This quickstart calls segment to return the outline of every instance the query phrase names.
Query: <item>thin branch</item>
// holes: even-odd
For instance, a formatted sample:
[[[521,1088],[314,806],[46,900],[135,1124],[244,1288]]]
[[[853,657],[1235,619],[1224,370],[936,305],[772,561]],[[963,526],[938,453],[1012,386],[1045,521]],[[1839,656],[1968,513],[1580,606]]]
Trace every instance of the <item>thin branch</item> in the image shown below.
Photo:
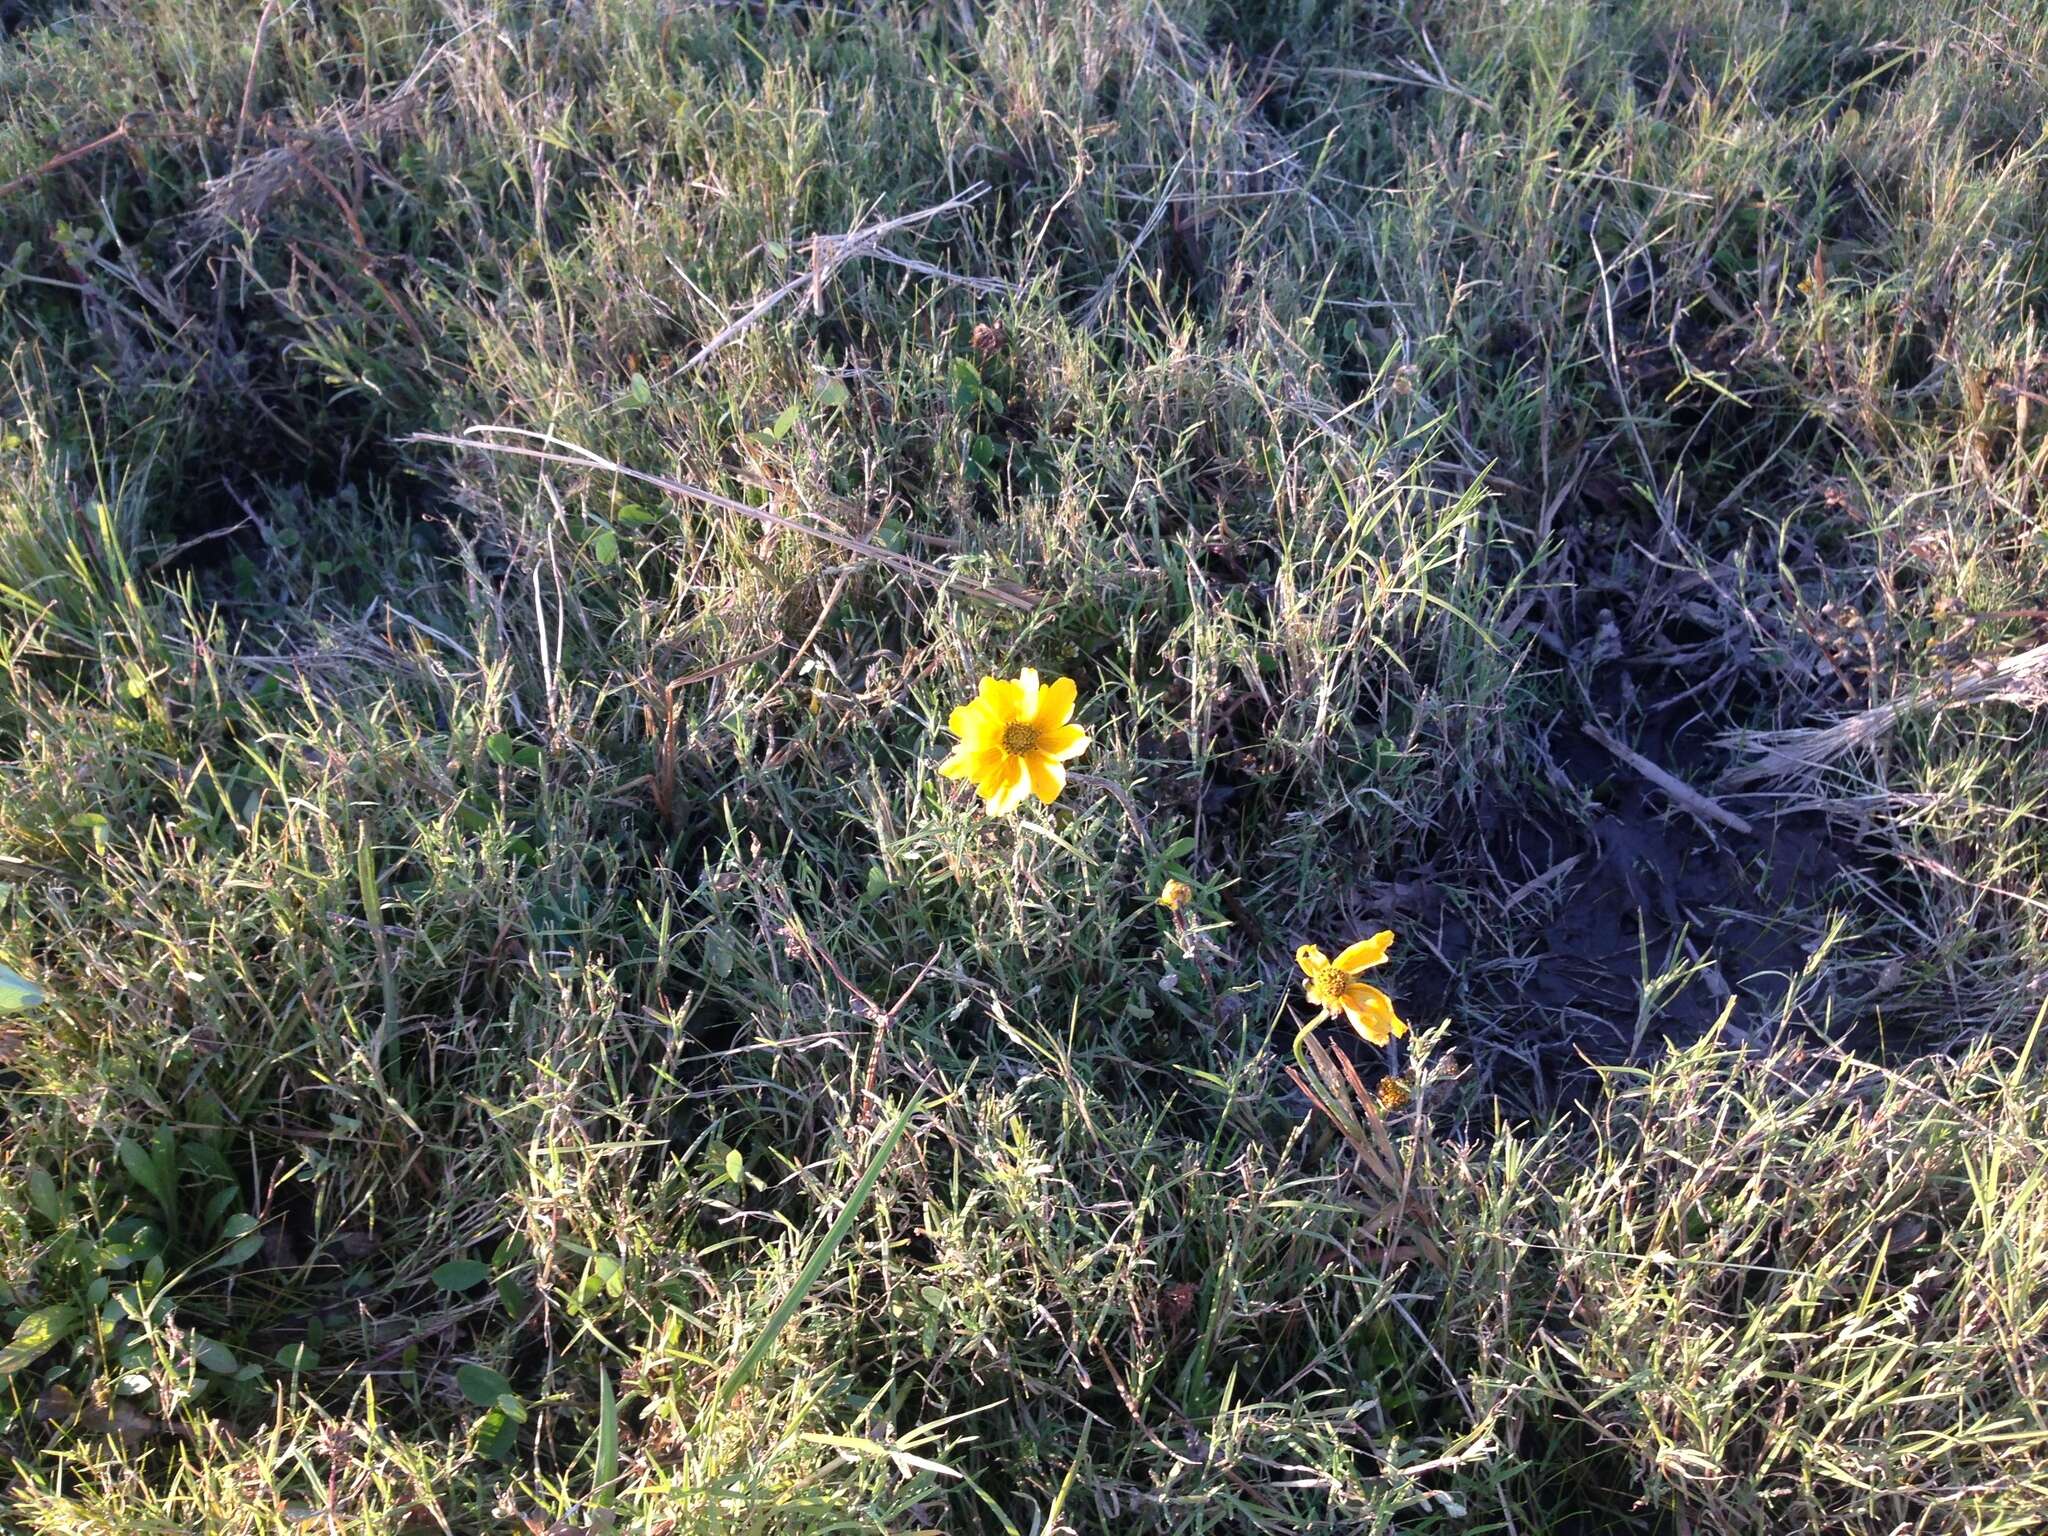
[[[1681,780],[1625,745],[1598,725],[1588,721],[1583,728],[1586,734],[1654,785],[1679,807],[1703,823],[1715,823],[1744,835],[1752,835],[1754,830],[1750,822],[1687,785]]]
[[[1188,158],[1184,153],[1166,177],[1164,186],[1146,222],[1132,241],[1128,243],[1116,267],[1091,297],[1081,312],[1080,321],[1085,328],[1094,329],[1116,286],[1164,218],[1173,201],[1173,192]]]
[[[59,153],[36,168],[19,176],[0,186],[0,199],[56,170],[96,150],[129,137],[132,122],[125,120],[111,131],[73,149]]]
[[[756,325],[789,296],[807,290],[814,313],[821,305],[823,288],[846,262],[862,257],[873,257],[982,292],[1015,293],[1014,285],[997,279],[966,277],[882,248],[878,242],[890,235],[971,205],[988,191],[987,183],[977,182],[962,193],[940,204],[840,234],[818,234],[809,239],[810,269],[767,292],[699,348],[677,371],[690,373]]]
[[[747,504],[688,483],[635,469],[547,433],[497,425],[478,425],[459,436],[436,433],[418,433],[401,440],[407,443],[429,443],[606,472],[654,487],[677,498],[716,507],[780,530],[805,535],[944,590],[1029,613],[1038,605],[1035,593],[968,581],[943,568],[845,533],[834,527]],[[477,434],[497,432],[543,441],[551,446],[544,449],[493,441]]]

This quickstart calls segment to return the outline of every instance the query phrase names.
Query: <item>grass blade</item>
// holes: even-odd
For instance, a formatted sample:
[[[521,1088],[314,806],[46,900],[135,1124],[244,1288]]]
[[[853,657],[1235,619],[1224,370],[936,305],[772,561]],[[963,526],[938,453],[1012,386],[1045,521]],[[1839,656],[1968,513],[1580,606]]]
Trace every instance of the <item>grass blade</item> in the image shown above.
[[[600,1508],[609,1508],[613,1502],[617,1475],[619,1440],[618,1406],[608,1370],[601,1370],[598,1433],[596,1456],[594,1501]]]
[[[724,1407],[753,1374],[849,1232],[914,1115],[924,1106],[921,1097],[908,1104],[886,1131],[872,1160],[782,1302],[778,1305],[763,1330],[724,1381],[714,1399],[714,1407]]]

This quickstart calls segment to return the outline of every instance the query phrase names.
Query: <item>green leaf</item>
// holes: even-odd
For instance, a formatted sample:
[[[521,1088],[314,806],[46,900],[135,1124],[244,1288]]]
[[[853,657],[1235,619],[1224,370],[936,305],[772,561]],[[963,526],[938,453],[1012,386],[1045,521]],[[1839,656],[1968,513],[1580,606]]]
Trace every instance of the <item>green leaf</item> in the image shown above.
[[[156,1187],[161,1190],[166,1215],[175,1220],[179,1185],[179,1159],[175,1135],[167,1128],[160,1128],[153,1138],[150,1150],[150,1158],[156,1173]]]
[[[112,823],[106,815],[94,812],[73,814],[68,820],[68,826],[73,830],[89,832],[95,848],[104,848],[110,838]]]
[[[308,1344],[302,1343],[288,1344],[277,1350],[273,1358],[278,1366],[294,1372],[301,1372],[317,1368],[319,1364],[319,1357]]]
[[[517,1443],[517,1425],[500,1409],[495,1406],[478,1422],[476,1432],[478,1448],[487,1456],[496,1461],[503,1461],[509,1458]]]
[[[157,1163],[146,1150],[129,1137],[120,1137],[116,1145],[117,1154],[122,1165],[132,1178],[156,1199],[159,1205],[168,1211],[171,1201],[171,1191],[166,1188]]]
[[[617,535],[611,529],[600,529],[590,542],[590,548],[593,556],[600,565],[609,566],[617,564],[620,553],[620,547]]]
[[[456,1371],[456,1384],[463,1396],[476,1406],[489,1409],[497,1406],[500,1397],[512,1393],[511,1384],[500,1372],[471,1362],[459,1365]]]
[[[239,1189],[230,1185],[220,1189],[209,1199],[205,1211],[205,1226],[210,1227],[222,1220],[238,1201],[241,1197]]]
[[[11,1014],[44,1005],[48,1001],[47,994],[40,988],[4,964],[0,962],[0,1015]]]
[[[229,1218],[222,1226],[221,1237],[227,1245],[223,1252],[206,1266],[207,1269],[235,1268],[245,1262],[260,1250],[264,1241],[256,1217],[246,1213],[240,1213]]]
[[[0,1379],[8,1378],[33,1362],[48,1350],[68,1338],[79,1327],[81,1316],[76,1307],[60,1304],[39,1309],[26,1315],[17,1326],[11,1342],[0,1350]]]
[[[194,1357],[204,1368],[219,1374],[234,1374],[242,1368],[240,1360],[228,1346],[203,1334],[195,1333],[189,1336]]]
[[[836,379],[825,380],[814,392],[815,397],[820,405],[827,408],[842,409],[849,405],[851,400],[850,390],[842,380]]]
[[[586,1271],[573,1297],[573,1304],[579,1307],[586,1306],[603,1294],[617,1298],[623,1294],[623,1269],[619,1259],[607,1254],[593,1253],[589,1255]]]
[[[793,402],[785,408],[766,431],[766,435],[772,440],[779,441],[786,437],[800,418],[801,406]]]
[[[433,1270],[431,1276],[433,1283],[441,1290],[452,1292],[468,1290],[491,1278],[491,1269],[486,1263],[472,1259],[456,1259],[444,1263]]]
[[[146,1313],[139,1288],[134,1283],[127,1283],[112,1291],[108,1305],[102,1309],[103,1320],[112,1323],[139,1321]]]
[[[518,743],[508,733],[496,732],[486,739],[485,748],[487,755],[500,766],[538,770],[542,763],[542,757],[538,748]]]
[[[126,1269],[138,1260],[146,1257],[150,1249],[145,1242],[129,1239],[116,1239],[101,1244],[96,1255],[99,1268],[105,1271],[118,1273]]]
[[[954,361],[951,370],[952,399],[955,408],[964,411],[973,409],[981,403],[984,391],[980,373],[974,363],[967,359],[959,358]]]
[[[890,1125],[869,1164],[827,1232],[762,1330],[718,1389],[713,1405],[724,1408],[760,1365],[853,1226],[915,1114],[924,1107],[921,1096],[907,1105]]]
[[[648,381],[643,374],[636,372],[630,378],[630,398],[636,407],[645,408],[653,403],[653,393]]]
[[[629,501],[618,505],[613,512],[618,521],[629,526],[641,527],[650,526],[658,521],[657,516],[641,505]]]
[[[66,1213],[65,1205],[50,1174],[38,1165],[31,1169],[27,1182],[29,1199],[34,1209],[52,1224],[61,1224]]]

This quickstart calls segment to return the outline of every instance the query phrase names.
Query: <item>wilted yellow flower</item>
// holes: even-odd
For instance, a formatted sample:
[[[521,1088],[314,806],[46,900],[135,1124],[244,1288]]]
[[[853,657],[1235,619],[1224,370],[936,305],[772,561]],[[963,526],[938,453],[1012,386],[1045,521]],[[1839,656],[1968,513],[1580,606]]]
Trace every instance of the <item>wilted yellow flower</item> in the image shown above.
[[[1407,1105],[1413,1099],[1413,1093],[1407,1082],[1400,1077],[1390,1076],[1382,1079],[1375,1087],[1375,1098],[1381,1110],[1386,1113],[1391,1113]]]
[[[1357,1031],[1375,1045],[1385,1046],[1392,1037],[1404,1035],[1408,1028],[1395,1012],[1390,999],[1384,992],[1357,979],[1359,973],[1383,963],[1396,935],[1389,929],[1347,947],[1333,962],[1314,944],[1302,945],[1296,952],[1297,962],[1307,977],[1305,989],[1308,1000],[1327,1014],[1342,1013]]]
[[[984,677],[977,698],[953,710],[948,724],[960,743],[938,769],[943,776],[974,782],[990,814],[1008,815],[1031,793],[1050,805],[1065,786],[1064,763],[1084,752],[1090,740],[1085,732],[1071,722],[1078,691],[1072,679],[1058,678],[1042,686],[1036,669],[1024,668],[1016,681]]]
[[[1177,879],[1168,879],[1162,888],[1158,900],[1158,905],[1165,907],[1171,911],[1178,912],[1187,906],[1194,898],[1195,893],[1187,883]]]

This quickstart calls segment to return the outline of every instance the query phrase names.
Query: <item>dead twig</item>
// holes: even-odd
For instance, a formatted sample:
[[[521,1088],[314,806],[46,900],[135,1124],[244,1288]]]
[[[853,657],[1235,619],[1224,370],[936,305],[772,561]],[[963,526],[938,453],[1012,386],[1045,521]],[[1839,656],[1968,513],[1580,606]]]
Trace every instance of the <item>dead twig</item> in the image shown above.
[[[740,316],[721,329],[682,364],[678,372],[691,373],[766,317],[777,305],[798,292],[808,290],[808,301],[815,314],[821,309],[824,287],[848,261],[863,257],[878,259],[981,292],[1014,293],[1014,285],[996,279],[972,277],[952,272],[883,248],[881,240],[971,205],[988,191],[987,183],[977,182],[961,193],[937,205],[842,233],[814,235],[807,243],[810,256],[809,269],[758,298]]]
[[[764,698],[773,699],[793,677],[842,599],[854,572],[846,568],[836,579],[819,611],[817,618],[801,641],[797,643],[787,664],[765,693]]]
[[[786,643],[779,638],[734,658],[697,670],[673,680],[667,685],[671,700],[676,690],[699,683],[763,660],[771,656]]]
[[[505,426],[479,425],[459,436],[421,432],[402,440],[408,443],[430,443],[611,473],[656,488],[680,499],[720,508],[780,530],[808,536],[944,590],[1025,612],[1034,611],[1038,601],[1035,593],[968,581],[941,567],[883,547],[823,523],[751,505],[678,480],[637,470],[547,433]],[[478,435],[495,431],[549,444],[544,449],[494,441]]]
[[[829,973],[858,1005],[857,1012],[875,1026],[860,1092],[859,1124],[864,1128],[871,1123],[878,1101],[876,1094],[882,1060],[887,1047],[890,1030],[898,1015],[912,1000],[944,952],[943,948],[934,951],[894,1000],[884,1007],[849,978],[830,951],[814,940],[788,900],[779,896],[771,898],[783,917],[783,935],[810,960],[814,967]]]
[[[1118,801],[1147,854],[1153,853],[1155,847],[1146,822],[1126,789],[1113,779],[1069,770],[1067,778],[1070,783],[1098,788],[1105,791]]]
[[[1091,297],[1081,312],[1080,323],[1085,329],[1094,330],[1117,285],[1164,218],[1173,200],[1174,192],[1188,157],[1184,153],[1164,179],[1161,192],[1147,220],[1134,239],[1127,244],[1117,266]]]
[[[267,33],[275,13],[277,0],[267,0],[257,22],[242,95],[235,139],[235,154],[239,155],[246,138],[251,118],[256,81],[261,64]]]
[[[34,169],[19,176],[0,186],[0,199],[5,197],[50,173],[107,145],[127,139],[131,134],[132,120],[125,119],[112,130],[84,144],[58,154]]]
[[[1676,805],[1701,822],[1717,824],[1744,835],[1751,835],[1754,829],[1750,822],[1687,785],[1664,769],[1626,746],[1597,724],[1586,722],[1583,728],[1586,734],[1654,785]]]

